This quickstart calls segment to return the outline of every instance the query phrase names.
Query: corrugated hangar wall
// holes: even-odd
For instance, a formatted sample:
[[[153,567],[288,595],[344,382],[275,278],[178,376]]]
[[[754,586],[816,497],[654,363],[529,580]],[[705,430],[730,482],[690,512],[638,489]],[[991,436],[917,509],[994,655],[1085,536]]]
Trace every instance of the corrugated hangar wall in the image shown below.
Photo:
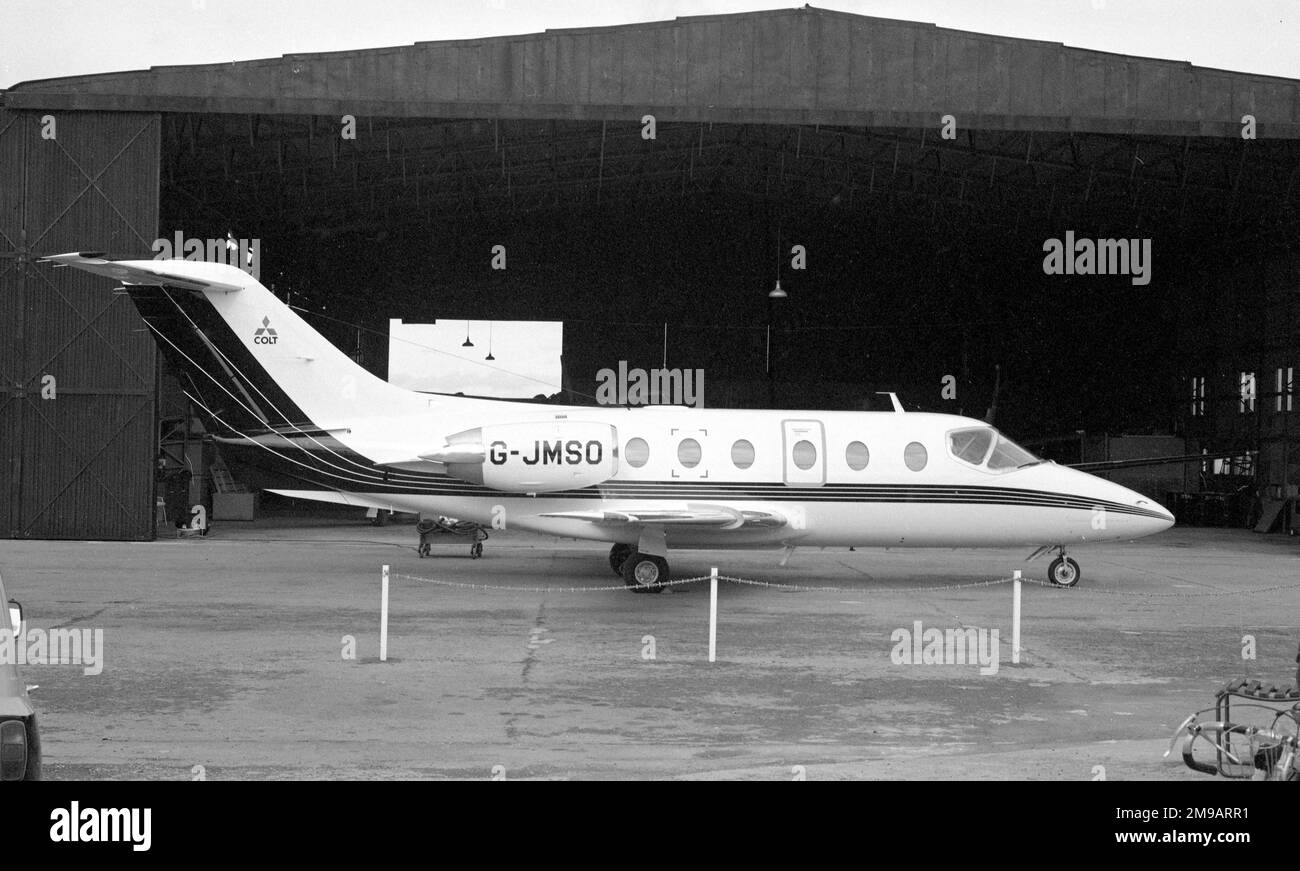
[[[145,251],[157,236],[160,125],[158,114],[107,112],[55,113],[0,111],[0,396],[0,538],[152,539],[153,455],[155,444],[155,346],[125,294],[115,294],[106,281],[76,270],[53,268],[33,262],[37,257],[74,250]]]

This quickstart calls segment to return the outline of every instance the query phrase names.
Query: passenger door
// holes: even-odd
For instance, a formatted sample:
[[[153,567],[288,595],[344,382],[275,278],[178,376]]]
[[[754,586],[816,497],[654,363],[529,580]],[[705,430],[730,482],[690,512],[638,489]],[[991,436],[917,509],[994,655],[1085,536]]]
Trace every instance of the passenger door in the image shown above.
[[[784,481],[787,485],[806,486],[810,485],[819,486],[826,482],[825,434],[822,422],[812,420],[786,420],[782,422],[783,432]]]

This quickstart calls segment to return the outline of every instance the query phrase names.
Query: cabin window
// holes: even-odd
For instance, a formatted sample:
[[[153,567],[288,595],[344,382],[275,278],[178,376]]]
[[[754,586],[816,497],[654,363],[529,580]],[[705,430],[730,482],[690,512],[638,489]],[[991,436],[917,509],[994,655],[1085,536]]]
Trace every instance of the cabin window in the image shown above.
[[[913,471],[920,471],[924,469],[928,462],[928,453],[925,447],[918,442],[912,442],[907,445],[904,452],[904,460],[907,467]]]
[[[751,467],[755,459],[755,451],[752,443],[744,439],[739,439],[732,444],[731,455],[733,463],[738,469],[747,469]]]
[[[693,468],[699,464],[702,454],[702,450],[699,442],[692,438],[685,438],[679,444],[677,453],[679,462],[684,468]]]
[[[866,468],[869,462],[869,451],[866,445],[859,441],[854,441],[849,444],[846,449],[846,461],[848,466],[855,471],[860,471]]]
[[[627,442],[624,452],[624,458],[629,465],[635,468],[641,468],[647,463],[649,454],[649,448],[647,442],[640,438],[633,438]]]
[[[804,440],[800,440],[793,446],[792,455],[793,462],[798,469],[803,470],[811,469],[817,460],[817,450],[811,441]]]

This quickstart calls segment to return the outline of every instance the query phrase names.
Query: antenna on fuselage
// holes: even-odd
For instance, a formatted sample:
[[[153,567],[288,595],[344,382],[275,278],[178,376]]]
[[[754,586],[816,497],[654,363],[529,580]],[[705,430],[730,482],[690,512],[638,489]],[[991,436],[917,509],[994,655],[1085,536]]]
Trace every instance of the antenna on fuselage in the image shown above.
[[[997,411],[998,397],[1000,389],[1000,363],[995,366],[995,383],[991,403],[984,417],[985,422],[992,425]]]
[[[889,397],[893,407],[893,411],[899,413],[903,413],[905,410],[900,401],[896,393],[893,392],[877,391],[877,394],[881,395],[885,395]]]

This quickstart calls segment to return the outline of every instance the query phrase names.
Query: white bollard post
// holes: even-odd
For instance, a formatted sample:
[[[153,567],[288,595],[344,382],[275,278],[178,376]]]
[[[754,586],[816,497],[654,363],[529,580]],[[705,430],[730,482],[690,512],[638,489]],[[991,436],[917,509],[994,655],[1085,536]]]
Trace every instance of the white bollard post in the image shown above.
[[[382,568],[381,595],[380,662],[387,660],[388,632],[389,596],[389,565],[385,564]]]
[[[711,663],[715,662],[716,650],[717,595],[718,571],[716,567],[712,567],[710,581],[710,599],[709,632],[708,661]]]
[[[1021,643],[1020,639],[1021,619],[1021,599],[1022,583],[1020,570],[1014,570],[1013,575],[1013,590],[1012,663],[1017,665],[1020,660]]]

